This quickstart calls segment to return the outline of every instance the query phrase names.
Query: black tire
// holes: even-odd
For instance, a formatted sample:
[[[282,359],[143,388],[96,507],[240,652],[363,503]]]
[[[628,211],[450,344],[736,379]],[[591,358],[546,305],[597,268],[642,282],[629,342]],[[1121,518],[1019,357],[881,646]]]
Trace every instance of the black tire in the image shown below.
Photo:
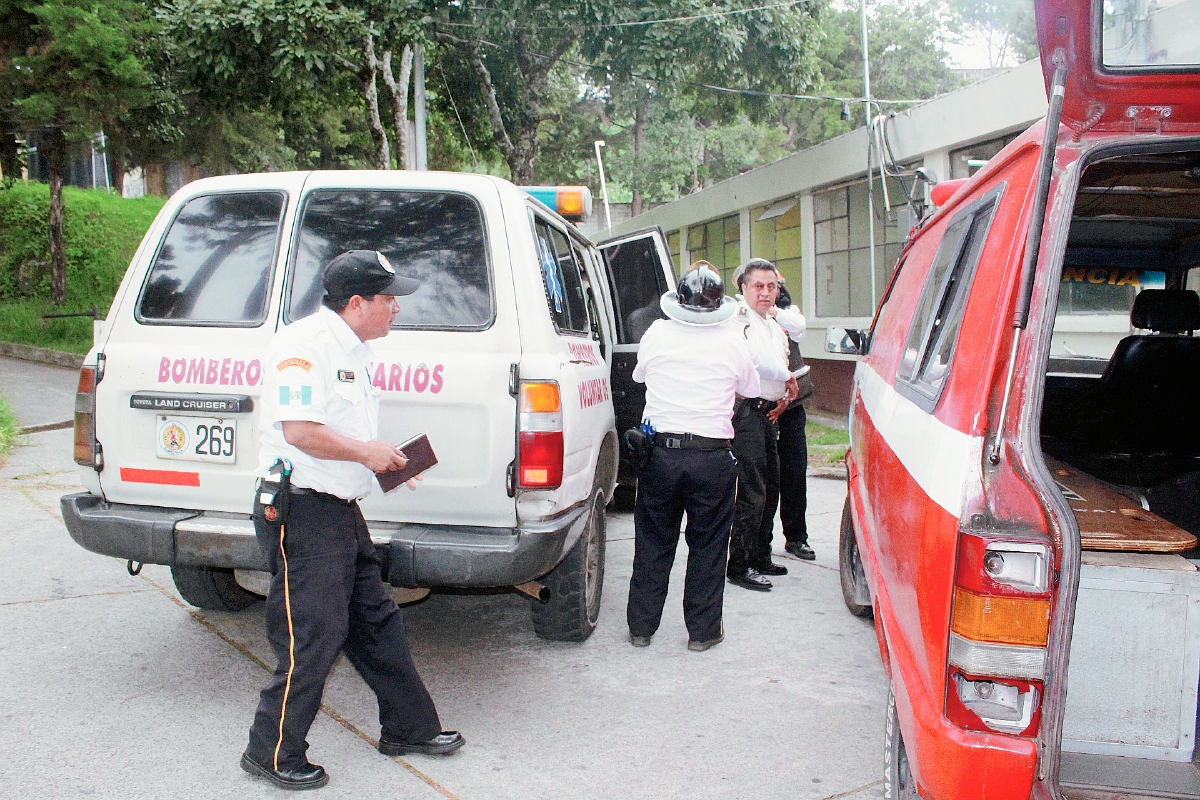
[[[885,751],[884,755],[885,769],[883,788],[883,797],[887,800],[920,800],[900,729],[896,709],[894,692],[889,685],[889,690],[885,728]]]
[[[603,489],[596,487],[593,492],[587,523],[579,539],[563,561],[539,581],[549,590],[550,596],[546,602],[531,599],[531,614],[535,632],[541,638],[554,641],[583,642],[595,631],[599,616],[604,574],[606,525]]]
[[[847,497],[842,514],[839,544],[839,573],[844,602],[849,611],[856,616],[865,618],[873,616],[873,608],[870,602],[870,594],[855,536],[850,508],[850,498]]]
[[[234,612],[243,610],[262,598],[237,584],[232,569],[228,569],[182,566],[174,566],[171,571],[176,588],[185,601],[196,607],[206,610]]]
[[[619,484],[615,487],[612,502],[612,506],[615,511],[626,513],[632,512],[634,510],[636,495],[636,485],[630,486]]]

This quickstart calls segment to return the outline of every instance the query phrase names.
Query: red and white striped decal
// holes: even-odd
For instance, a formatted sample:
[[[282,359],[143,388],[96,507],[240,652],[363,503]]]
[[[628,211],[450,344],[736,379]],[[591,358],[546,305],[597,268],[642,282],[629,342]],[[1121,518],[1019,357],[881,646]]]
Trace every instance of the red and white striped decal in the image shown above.
[[[916,483],[930,499],[956,518],[960,517],[963,505],[963,490],[969,476],[979,474],[983,437],[972,436],[948,426],[901,394],[865,362],[859,361],[856,370],[856,380],[865,410],[872,425]]]

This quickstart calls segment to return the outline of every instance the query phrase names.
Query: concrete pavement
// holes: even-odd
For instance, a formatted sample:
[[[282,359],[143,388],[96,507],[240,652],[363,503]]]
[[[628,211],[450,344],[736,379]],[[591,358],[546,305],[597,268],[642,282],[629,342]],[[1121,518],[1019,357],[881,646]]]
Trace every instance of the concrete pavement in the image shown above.
[[[811,564],[776,555],[792,570],[766,595],[727,586],[725,611],[726,642],[703,654],[687,652],[680,600],[686,547],[681,545],[662,627],[649,648],[629,647],[623,611],[633,556],[631,515],[610,513],[602,622],[591,640],[579,645],[545,642],[533,636],[525,597],[512,593],[437,592],[405,610],[413,653],[447,727],[463,730],[469,745],[451,757],[384,758],[371,747],[379,731],[374,699],[354,670],[341,660],[327,683],[325,706],[310,735],[310,755],[333,775],[318,797],[485,798],[863,798],[879,796],[885,687],[873,628],[843,609],[836,567],[836,542],[844,485],[810,478],[810,529],[819,560]],[[71,430],[28,435],[0,472],[0,556],[10,569],[0,585],[0,779],[4,796],[31,798],[279,797],[282,792],[241,772],[237,764],[260,687],[273,661],[263,635],[261,603],[239,614],[201,613],[178,600],[167,568],[147,566],[139,577],[128,576],[124,563],[84,551],[69,539],[58,515],[58,496],[79,489],[70,457]],[[14,370],[0,359],[0,392],[16,383],[74,388],[74,373],[34,364]],[[13,396],[23,425],[62,412],[47,400],[57,390]]]

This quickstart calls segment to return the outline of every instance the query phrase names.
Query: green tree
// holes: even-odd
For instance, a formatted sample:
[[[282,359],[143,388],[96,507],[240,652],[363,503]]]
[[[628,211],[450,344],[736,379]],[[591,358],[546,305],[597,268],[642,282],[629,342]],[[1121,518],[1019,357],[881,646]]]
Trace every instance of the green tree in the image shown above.
[[[0,93],[12,98],[11,122],[23,130],[49,129],[41,150],[48,167],[51,198],[49,216],[52,303],[60,306],[66,298],[66,257],[62,235],[63,200],[62,193],[63,174],[67,164],[70,142],[89,140],[96,132],[122,125],[132,110],[153,102],[152,83],[142,61],[144,43],[153,37],[154,21],[144,4],[127,0],[48,0],[26,8],[30,17],[25,53],[12,58],[8,69],[0,76],[6,87]]]
[[[1011,62],[1019,63],[1037,56],[1036,25],[1034,15],[1033,0],[952,0],[954,7],[960,15],[967,34],[975,41],[982,43],[986,49],[990,67],[995,68],[1009,66]]]

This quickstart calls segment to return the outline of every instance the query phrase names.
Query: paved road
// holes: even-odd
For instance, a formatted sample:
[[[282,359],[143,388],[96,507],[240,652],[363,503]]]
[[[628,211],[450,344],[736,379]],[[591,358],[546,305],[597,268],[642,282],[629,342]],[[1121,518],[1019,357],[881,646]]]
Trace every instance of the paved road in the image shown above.
[[[379,727],[370,690],[343,660],[328,681],[324,709],[310,735],[312,758],[332,772],[321,798],[649,798],[878,798],[886,686],[871,625],[848,614],[840,602],[835,539],[845,487],[836,481],[812,479],[810,521],[817,563],[783,560],[792,570],[769,595],[727,588],[725,643],[703,654],[687,652],[681,609],[683,552],[679,556],[662,628],[648,649],[628,646],[623,611],[632,559],[631,516],[611,513],[602,620],[596,633],[583,645],[544,642],[532,635],[527,600],[515,593],[437,593],[405,610],[412,649],[446,725],[464,730],[469,745],[452,757],[387,759],[372,749]],[[151,566],[132,578],[122,562],[83,551],[67,536],[58,512],[58,497],[79,488],[70,459],[71,430],[28,435],[0,471],[0,557],[9,568],[0,590],[0,793],[13,798],[276,798],[283,793],[242,773],[236,764],[271,655],[262,634],[262,603],[239,614],[203,613],[184,605],[172,588],[169,569]],[[11,392],[19,381],[73,390],[73,372],[19,363],[19,376],[7,359],[0,361],[0,389],[15,400],[25,425],[62,413],[34,393]]]

